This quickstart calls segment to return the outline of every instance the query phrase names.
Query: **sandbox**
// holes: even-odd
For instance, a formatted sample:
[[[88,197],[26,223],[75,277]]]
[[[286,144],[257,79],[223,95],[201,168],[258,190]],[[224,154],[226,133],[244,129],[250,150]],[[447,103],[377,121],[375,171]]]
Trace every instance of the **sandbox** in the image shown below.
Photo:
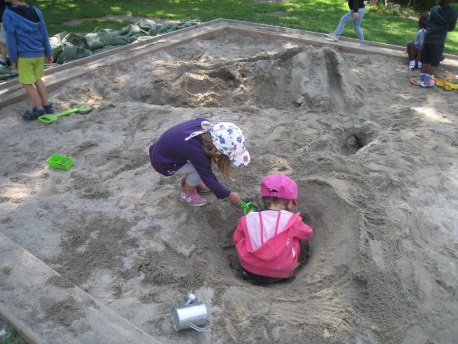
[[[53,105],[60,111],[85,102],[94,109],[86,115],[72,114],[46,126],[38,121],[26,122],[18,115],[31,106],[15,80],[0,85],[0,135],[2,163],[0,177],[0,314],[18,327],[30,342],[57,343],[293,343],[451,343],[458,338],[457,263],[458,219],[458,92],[412,86],[403,48],[343,38],[338,44],[326,41],[323,34],[220,19],[47,70],[45,78]],[[255,286],[243,279],[231,237],[243,209],[209,194],[207,207],[189,208],[178,201],[179,178],[161,176],[150,169],[147,147],[172,125],[196,117],[234,122],[244,130],[252,160],[246,168],[232,169],[234,181],[220,180],[246,200],[259,203],[259,182],[268,173],[286,173],[299,183],[298,210],[315,235],[304,248],[302,261],[292,281],[266,287]],[[208,307],[211,326],[207,332],[175,331],[171,325],[171,308],[181,304],[187,292],[192,292]],[[50,169],[46,160],[54,154],[72,157],[73,165],[68,170]],[[439,72],[458,74],[458,58],[447,55]]]

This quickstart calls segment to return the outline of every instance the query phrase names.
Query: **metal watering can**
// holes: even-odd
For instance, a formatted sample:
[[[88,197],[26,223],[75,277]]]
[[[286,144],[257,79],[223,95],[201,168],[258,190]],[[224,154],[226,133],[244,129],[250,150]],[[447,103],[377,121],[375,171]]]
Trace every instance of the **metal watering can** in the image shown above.
[[[187,293],[186,296],[186,303],[182,306],[172,308],[171,314],[173,326],[177,332],[182,330],[189,329],[189,328],[199,332],[203,332],[209,329],[211,323],[208,319],[208,314],[206,306],[202,303],[198,303],[197,297],[191,293]]]

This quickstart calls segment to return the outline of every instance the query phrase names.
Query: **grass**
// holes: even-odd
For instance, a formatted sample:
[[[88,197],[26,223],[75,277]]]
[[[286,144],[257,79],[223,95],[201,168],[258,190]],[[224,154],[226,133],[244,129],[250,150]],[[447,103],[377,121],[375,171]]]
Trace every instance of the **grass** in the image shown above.
[[[194,20],[201,22],[222,18],[266,24],[324,33],[334,32],[341,16],[348,11],[347,0],[291,0],[283,2],[258,2],[254,0],[152,0],[148,1],[140,0],[130,1],[112,0],[108,1],[96,0],[29,0],[28,3],[37,6],[43,11],[49,34],[53,35],[62,32],[91,32],[97,27],[119,29],[131,23],[123,20],[107,20],[106,16],[126,15],[149,18],[175,20],[179,21]],[[366,39],[372,41],[403,46],[410,40],[414,40],[418,29],[417,14],[412,10],[394,10],[379,6],[368,6],[362,25]],[[448,34],[444,52],[458,55],[458,34],[456,30]],[[357,38],[350,22],[343,31],[343,36]],[[69,21],[79,21],[76,25],[69,24]],[[457,9],[458,4],[452,4]]]
[[[0,339],[0,344],[26,344],[26,342],[22,339],[17,331],[8,324],[6,324],[0,321],[0,328],[4,327],[6,326],[5,330],[9,330],[7,332],[7,336]]]

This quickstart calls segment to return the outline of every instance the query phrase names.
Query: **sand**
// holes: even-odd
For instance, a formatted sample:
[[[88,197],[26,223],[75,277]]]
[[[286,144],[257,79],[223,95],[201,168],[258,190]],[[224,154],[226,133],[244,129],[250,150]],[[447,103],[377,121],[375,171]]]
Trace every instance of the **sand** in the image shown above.
[[[49,93],[56,109],[62,111],[77,103],[88,103],[95,109],[87,115],[71,114],[48,126],[37,121],[26,122],[17,114],[30,108],[30,101],[24,100],[0,109],[0,215],[1,231],[68,280],[162,343],[442,343],[457,343],[458,333],[458,225],[458,102],[458,93],[410,86],[408,80],[417,74],[407,71],[407,59],[342,52],[327,44],[318,47],[279,40],[256,39],[225,33],[211,40],[197,40],[126,63],[108,64]],[[208,206],[189,208],[178,201],[179,179],[156,174],[149,165],[148,148],[169,126],[201,116],[214,121],[232,121],[244,130],[252,160],[248,167],[232,169],[234,181],[219,178],[246,201],[259,202],[259,183],[266,174],[285,173],[297,181],[299,188],[298,210],[315,235],[304,248],[300,266],[291,281],[261,288],[243,280],[231,236],[243,210],[225,200],[217,200],[213,194],[207,195]],[[173,331],[169,309],[184,303],[184,295],[192,291],[208,308],[211,325],[209,332]],[[78,318],[83,311],[71,297],[55,307],[43,302],[41,315],[77,331],[98,331],[90,326],[78,327]],[[52,154],[71,155],[75,164],[68,172],[49,168],[46,161]]]

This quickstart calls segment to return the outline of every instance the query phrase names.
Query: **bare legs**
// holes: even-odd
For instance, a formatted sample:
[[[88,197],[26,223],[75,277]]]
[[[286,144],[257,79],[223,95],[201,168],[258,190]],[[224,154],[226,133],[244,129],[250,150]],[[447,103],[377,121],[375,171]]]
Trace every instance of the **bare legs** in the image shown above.
[[[32,101],[34,105],[34,107],[38,109],[42,109],[44,105],[48,105],[48,95],[46,87],[44,83],[41,79],[39,79],[34,83],[36,84],[23,84],[23,86],[27,94]]]
[[[0,42],[0,58],[2,61],[6,61],[7,55],[7,47],[6,43],[2,42]]]
[[[421,73],[427,74],[431,76],[433,75],[436,67],[432,66],[429,64],[423,64],[421,68]]]
[[[418,60],[419,56],[418,52],[418,48],[416,48],[415,43],[412,41],[410,41],[407,45],[407,51],[409,59],[409,61]]]

